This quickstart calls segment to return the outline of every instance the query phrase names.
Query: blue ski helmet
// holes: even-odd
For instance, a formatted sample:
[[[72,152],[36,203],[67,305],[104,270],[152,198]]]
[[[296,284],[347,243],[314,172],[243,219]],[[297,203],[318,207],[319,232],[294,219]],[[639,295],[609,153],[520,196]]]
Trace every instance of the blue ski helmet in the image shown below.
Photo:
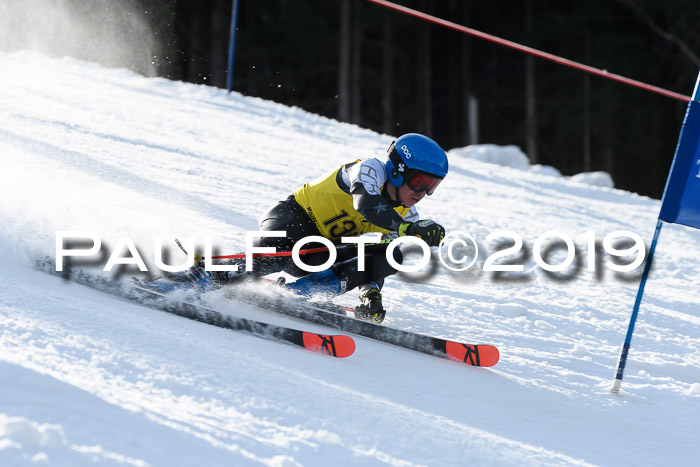
[[[388,149],[389,159],[386,163],[386,171],[389,182],[395,187],[399,187],[406,183],[416,191],[426,191],[429,196],[435,188],[446,175],[448,171],[448,160],[445,152],[435,141],[421,134],[409,133],[399,137]]]

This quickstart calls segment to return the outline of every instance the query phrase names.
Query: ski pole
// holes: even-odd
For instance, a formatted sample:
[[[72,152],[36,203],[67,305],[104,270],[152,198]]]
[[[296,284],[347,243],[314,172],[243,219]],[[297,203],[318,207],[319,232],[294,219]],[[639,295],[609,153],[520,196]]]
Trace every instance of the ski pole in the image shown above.
[[[254,253],[252,257],[283,257],[292,255],[292,251],[283,251],[285,252],[263,253]],[[325,252],[329,250],[328,247],[320,247],[303,250],[300,250],[298,254],[302,255],[314,253]],[[241,259],[246,257],[245,252],[240,254],[219,256],[212,256],[212,259]],[[336,249],[350,248],[356,245],[353,243],[335,245]],[[390,242],[392,239],[384,239],[375,243],[367,243],[366,246],[372,246]]]
[[[253,253],[252,257],[283,257],[292,255],[292,251],[282,251],[284,252],[264,253]],[[302,255],[313,253],[324,252],[329,251],[328,247],[319,247],[316,248],[301,250],[297,254]],[[214,256],[210,259],[241,259],[246,257],[246,253],[241,253],[241,254]]]
[[[254,253],[252,257],[283,257],[292,255],[292,251],[283,251],[285,252],[263,253]],[[329,251],[328,247],[319,247],[299,251],[298,255],[303,255]],[[211,259],[241,259],[246,257],[245,253],[239,253],[241,254],[213,256]],[[175,241],[182,251],[187,255],[188,253],[176,237]],[[341,248],[345,248],[354,246],[354,244],[344,244],[342,245],[336,245],[336,249]],[[380,244],[385,242],[384,241],[380,242],[367,244],[369,246]]]

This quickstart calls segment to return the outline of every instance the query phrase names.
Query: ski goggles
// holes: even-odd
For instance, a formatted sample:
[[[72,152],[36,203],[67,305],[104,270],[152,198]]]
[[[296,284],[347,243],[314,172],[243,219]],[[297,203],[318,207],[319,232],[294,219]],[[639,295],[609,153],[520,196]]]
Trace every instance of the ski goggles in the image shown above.
[[[425,173],[416,171],[406,177],[405,182],[411,190],[418,193],[423,192],[430,196],[443,179]]]

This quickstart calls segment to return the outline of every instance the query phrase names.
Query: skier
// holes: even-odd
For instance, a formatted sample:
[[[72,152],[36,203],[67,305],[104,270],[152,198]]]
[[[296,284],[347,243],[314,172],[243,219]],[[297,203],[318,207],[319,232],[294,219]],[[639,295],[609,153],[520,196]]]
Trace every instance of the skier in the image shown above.
[[[378,231],[388,239],[409,235],[418,236],[430,246],[438,246],[445,235],[445,228],[431,220],[419,220],[415,205],[427,195],[431,195],[448,172],[448,163],[445,151],[434,141],[423,135],[412,133],[400,136],[388,149],[388,160],[384,161],[374,158],[347,163],[302,186],[286,199],[279,202],[263,215],[259,224],[260,231],[286,231],[286,237],[263,237],[254,242],[255,246],[274,247],[279,251],[291,251],[297,241],[308,236],[322,236],[339,245],[342,237],[351,237]],[[386,313],[382,304],[381,288],[386,277],[397,272],[386,259],[387,242],[365,245],[365,271],[359,271],[357,246],[346,244],[337,249],[337,261],[328,269],[310,274],[296,266],[290,257],[257,257],[252,272],[244,272],[241,266],[238,272],[204,272],[203,263],[197,264],[180,278],[189,280],[201,287],[206,282],[219,287],[250,275],[261,276],[282,271],[300,279],[285,285],[298,294],[308,296],[319,293],[338,295],[358,287],[361,301],[355,312],[356,318],[382,323]],[[324,264],[328,257],[326,253],[314,253],[303,256],[303,262],[310,266]],[[394,251],[394,260],[400,264],[403,258],[397,247]],[[304,249],[323,245],[310,243]]]

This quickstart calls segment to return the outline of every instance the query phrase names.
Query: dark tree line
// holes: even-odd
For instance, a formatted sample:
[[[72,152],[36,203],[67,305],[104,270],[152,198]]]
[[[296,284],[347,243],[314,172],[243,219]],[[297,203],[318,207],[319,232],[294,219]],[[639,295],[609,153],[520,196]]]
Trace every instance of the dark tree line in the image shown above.
[[[535,162],[554,166],[565,174],[602,169],[612,174],[617,187],[660,198],[684,113],[685,103],[591,75],[403,15],[362,0],[240,0],[234,83],[234,89],[244,94],[269,99],[394,135],[412,131],[427,133],[448,149],[475,143],[516,144]],[[401,4],[500,37],[686,95],[691,93],[700,65],[700,0],[585,0],[566,2],[551,0],[395,0]],[[168,78],[225,87],[231,0],[136,0],[147,8],[162,47],[157,57],[158,73]]]

